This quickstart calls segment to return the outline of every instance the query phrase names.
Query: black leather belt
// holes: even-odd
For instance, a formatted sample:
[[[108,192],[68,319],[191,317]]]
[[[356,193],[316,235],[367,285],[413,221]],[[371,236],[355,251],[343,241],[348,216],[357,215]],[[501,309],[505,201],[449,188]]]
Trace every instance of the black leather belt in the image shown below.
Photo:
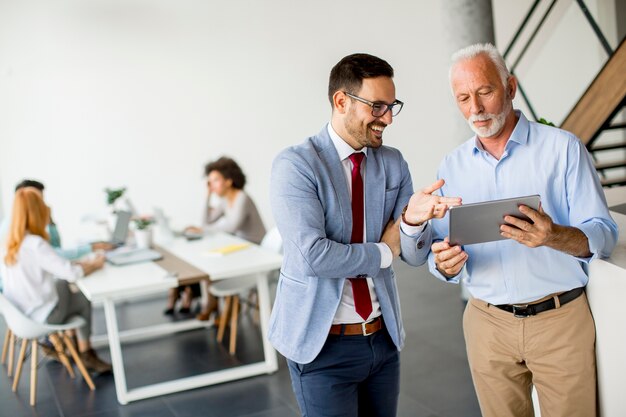
[[[535,304],[516,304],[512,305],[508,304],[498,305],[493,305],[502,310],[512,313],[516,317],[522,318],[535,315],[540,313],[546,311],[556,308],[554,297],[549,299]],[[558,296],[560,305],[563,305],[579,297],[584,291],[584,287],[579,287],[563,293]]]

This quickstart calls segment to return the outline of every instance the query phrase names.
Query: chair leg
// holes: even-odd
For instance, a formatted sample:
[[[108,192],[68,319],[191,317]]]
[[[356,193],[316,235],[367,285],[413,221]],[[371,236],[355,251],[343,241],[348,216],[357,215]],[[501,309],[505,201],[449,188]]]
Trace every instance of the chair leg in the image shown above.
[[[8,363],[7,368],[8,366],[8,377],[12,377],[13,372],[14,354],[15,345],[16,339],[15,335],[12,331],[11,333],[9,345],[9,354]]]
[[[229,351],[230,355],[234,355],[236,350],[237,328],[238,319],[239,301],[239,296],[233,296],[233,300],[230,329],[230,344]]]
[[[33,338],[32,342],[31,355],[31,375],[30,398],[30,405],[35,407],[36,397],[37,375],[37,369],[38,361],[37,357],[38,349],[37,340]]]
[[[1,364],[5,364],[8,351],[8,349],[10,338],[12,333],[10,329],[7,328],[3,345],[3,347],[1,359]]]
[[[232,298],[231,296],[227,296],[226,298],[225,296],[224,310],[220,318],[220,319],[217,339],[220,344],[222,342],[226,325],[230,311],[231,302]]]
[[[27,339],[22,339],[22,342],[20,352],[18,359],[16,371],[13,383],[12,390],[14,392],[18,391],[17,390],[21,374],[23,364],[25,360],[25,356],[26,350],[29,340]]]
[[[95,386],[91,378],[73,344],[70,338],[64,333],[63,339],[69,351],[81,374],[89,387],[91,391],[95,390]]]
[[[254,309],[253,310],[253,320],[256,325],[260,325],[260,314],[258,296],[258,292],[256,289],[252,289],[249,294],[248,298],[249,306]]]
[[[75,374],[68,358],[65,354],[63,344],[59,338],[58,334],[52,333],[48,335],[48,336],[54,347],[61,362],[67,370],[71,378],[75,378]]]

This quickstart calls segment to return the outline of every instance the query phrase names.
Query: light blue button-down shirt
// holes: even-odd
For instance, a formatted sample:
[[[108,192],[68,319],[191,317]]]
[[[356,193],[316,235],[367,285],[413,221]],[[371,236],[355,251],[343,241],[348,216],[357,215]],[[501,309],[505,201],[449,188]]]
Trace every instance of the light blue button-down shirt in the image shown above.
[[[447,281],[458,282],[462,279],[473,297],[495,304],[509,304],[530,302],[550,294],[584,286],[588,283],[587,263],[597,257],[608,257],[616,244],[618,233],[617,226],[610,216],[602,188],[590,157],[580,140],[568,132],[529,121],[518,111],[519,120],[499,161],[487,152],[475,136],[446,156],[439,167],[438,177],[447,181],[441,191],[444,196],[461,196],[464,204],[536,194],[540,195],[542,207],[555,223],[578,228],[587,236],[592,258],[578,258],[547,247],[529,248],[513,240],[506,240],[464,246],[469,258],[461,273]],[[440,240],[448,235],[448,216],[440,220],[433,220],[433,239]],[[440,279],[447,280],[435,268],[433,253],[429,257],[429,270]]]

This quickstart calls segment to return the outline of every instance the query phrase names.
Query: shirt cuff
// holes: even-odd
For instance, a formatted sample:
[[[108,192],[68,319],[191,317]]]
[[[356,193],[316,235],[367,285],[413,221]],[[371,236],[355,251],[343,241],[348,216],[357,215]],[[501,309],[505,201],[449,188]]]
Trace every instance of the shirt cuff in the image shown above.
[[[462,281],[468,279],[467,264],[464,265],[457,275],[452,277],[448,277],[442,274],[436,267],[434,260],[434,254],[431,252],[429,255],[429,263],[428,261],[429,270],[435,277],[445,282],[453,283],[458,284]]]
[[[383,243],[376,243],[380,251],[381,257],[380,268],[382,269],[390,267],[392,263],[393,259],[393,255],[390,248],[389,248],[387,244]]]
[[[602,233],[597,233],[596,223],[591,222],[575,226],[587,237],[589,249],[592,255],[589,257],[574,257],[578,260],[582,262],[587,264],[599,257],[599,253],[600,254],[604,245],[604,237]]]
[[[414,237],[417,235],[422,233],[425,228],[427,224],[427,222],[425,222],[418,226],[412,226],[407,224],[403,221],[401,221],[401,226],[400,224],[401,229],[407,236]]]

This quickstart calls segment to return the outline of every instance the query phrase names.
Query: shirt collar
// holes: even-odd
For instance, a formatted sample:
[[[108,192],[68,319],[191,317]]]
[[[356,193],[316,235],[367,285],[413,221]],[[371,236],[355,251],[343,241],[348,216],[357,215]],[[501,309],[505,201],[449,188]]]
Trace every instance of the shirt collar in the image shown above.
[[[509,148],[511,142],[514,142],[520,145],[524,145],[528,142],[529,126],[529,122],[523,113],[519,110],[514,110],[517,117],[518,117],[518,121],[505,147],[505,149]],[[472,149],[474,154],[480,151],[484,151],[484,148],[476,135],[474,135],[474,145]]]
[[[350,146],[346,141],[341,138],[337,132],[333,128],[331,123],[328,123],[327,127],[329,135],[338,153],[340,161],[342,161],[348,158],[351,154],[359,152],[364,153],[367,157],[367,147],[363,147],[362,149],[357,151]]]

